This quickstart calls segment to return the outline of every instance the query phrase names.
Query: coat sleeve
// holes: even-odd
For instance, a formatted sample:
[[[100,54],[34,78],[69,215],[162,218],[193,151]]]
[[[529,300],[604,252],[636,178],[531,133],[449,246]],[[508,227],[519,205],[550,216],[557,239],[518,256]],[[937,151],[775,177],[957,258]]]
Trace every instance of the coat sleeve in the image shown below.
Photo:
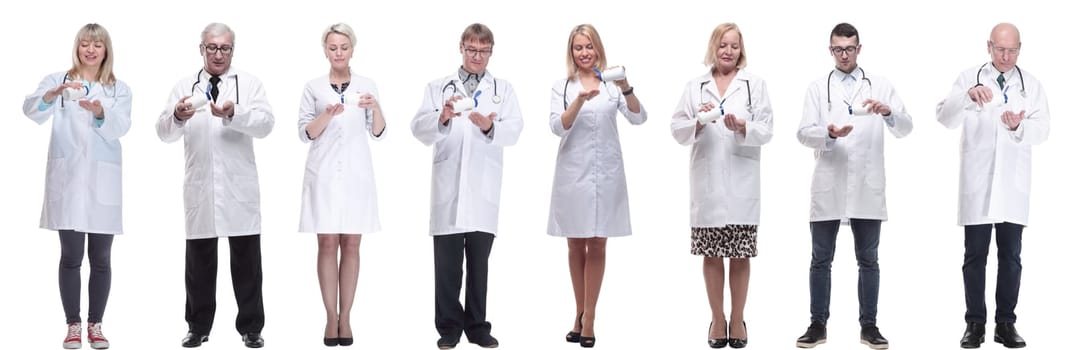
[[[164,143],[172,143],[179,140],[183,135],[185,122],[178,121],[174,116],[174,109],[179,100],[184,96],[184,92],[182,88],[183,85],[181,81],[175,85],[157,121],[156,128],[158,136]]]
[[[1009,132],[1014,141],[1020,143],[1026,143],[1030,145],[1038,145],[1045,141],[1049,135],[1050,117],[1049,112],[1048,101],[1041,84],[1037,80],[1032,79],[1033,83],[1025,90],[1029,97],[1025,112],[1025,116],[1018,128]]]
[[[414,136],[426,146],[432,145],[449,136],[451,125],[455,122],[453,119],[445,126],[438,121],[443,104],[434,97],[438,95],[434,82],[430,82],[426,87],[422,103],[411,122],[411,130]]]
[[[570,103],[565,97],[567,80],[563,80],[553,84],[550,96],[550,116],[549,125],[554,135],[561,137],[565,137],[570,131],[563,126],[562,119],[562,115],[566,109],[566,105]]]
[[[695,108],[690,89],[692,82],[687,83],[676,108],[672,114],[670,124],[670,128],[672,136],[680,145],[691,145],[697,141],[697,120],[695,116]]]
[[[891,134],[897,138],[901,138],[906,136],[912,131],[913,127],[912,118],[893,86],[888,83],[888,93],[885,100],[891,110],[891,114],[887,117],[892,119],[893,123],[884,122]]]
[[[827,150],[831,149],[836,141],[836,139],[830,137],[828,132],[826,123],[822,120],[820,106],[822,97],[815,83],[809,87],[806,94],[802,116],[797,133],[798,140],[804,145],[811,148],[819,150]]]
[[[99,136],[106,140],[115,140],[123,136],[130,130],[131,123],[132,94],[129,87],[120,81],[116,81],[113,87],[115,90],[115,96],[111,103],[102,106],[104,110],[104,116],[99,127],[92,128]]]
[[[773,134],[773,116],[771,103],[764,80],[758,79],[754,79],[756,87],[753,93],[755,100],[753,103],[753,121],[746,121],[746,134],[735,133],[735,138],[738,143],[745,146],[761,146],[771,141]]]
[[[962,73],[954,83],[947,97],[936,106],[936,115],[937,119],[941,124],[949,129],[953,129],[961,126],[968,115],[979,114],[974,112],[975,104],[968,95],[968,91],[975,83],[972,79],[971,74]]]
[[[253,77],[249,77],[250,82],[247,87],[251,90],[246,97],[249,98],[244,104],[234,104],[234,115],[230,118],[223,118],[223,125],[231,128],[237,131],[255,138],[264,138],[270,133],[274,125],[274,118],[270,104],[268,102],[265,90],[261,82]]]
[[[307,126],[316,119],[318,115],[316,108],[316,99],[311,84],[306,84],[303,90],[303,94],[299,106],[298,123],[297,121],[299,139],[304,143],[308,143],[312,141],[307,132]]]
[[[629,110],[625,95],[622,95],[622,92],[617,85],[610,84],[607,88],[612,88],[618,90],[619,97],[618,109],[627,120],[630,123],[634,125],[642,125],[647,119],[647,112],[643,104],[639,101],[639,111],[635,113]]]
[[[366,128],[369,135],[371,139],[377,140],[381,140],[385,135],[387,130],[386,125],[386,115],[383,116],[385,120],[385,126],[379,135],[375,134],[373,130],[373,120],[374,122],[373,111],[366,109],[365,112],[366,124]],[[370,91],[367,92],[372,95],[377,101],[381,101],[379,93],[375,83],[369,80],[370,86]],[[381,112],[383,115],[383,107],[381,104]]]
[[[52,115],[58,101],[63,96],[57,96],[53,103],[49,104],[44,103],[43,98],[44,94],[49,90],[59,86],[61,78],[57,79],[57,74],[51,74],[43,78],[36,90],[25,98],[23,108],[24,114],[30,119],[39,124],[46,122]]]
[[[486,141],[492,144],[503,147],[516,144],[520,136],[524,122],[520,110],[520,106],[512,86],[507,83],[508,87],[504,89],[503,107],[493,122],[494,127],[494,131]]]

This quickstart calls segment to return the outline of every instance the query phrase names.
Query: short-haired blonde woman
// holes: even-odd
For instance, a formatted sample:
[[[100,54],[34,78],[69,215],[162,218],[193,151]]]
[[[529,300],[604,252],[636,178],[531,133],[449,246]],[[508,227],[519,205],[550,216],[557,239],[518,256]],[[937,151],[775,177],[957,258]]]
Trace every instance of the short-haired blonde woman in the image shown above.
[[[691,146],[690,169],[690,186],[692,254],[703,256],[703,272],[712,318],[708,333],[708,345],[713,348],[743,348],[748,344],[744,313],[750,275],[750,258],[757,256],[757,230],[760,211],[760,163],[761,147],[772,139],[772,110],[764,79],[743,70],[746,65],[745,45],[739,28],[733,22],[717,25],[710,38],[704,62],[710,69],[687,83],[671,122],[672,135],[682,145]],[[729,281],[731,296],[731,310],[729,323],[723,313],[725,269],[723,258],[729,259]]]
[[[46,173],[45,197],[40,224],[41,228],[58,231],[61,247],[59,274],[60,295],[66,317],[67,333],[62,346],[68,350],[82,347],[82,332],[80,312],[81,268],[84,254],[88,252],[90,268],[88,288],[89,304],[87,332],[87,341],[93,349],[108,349],[109,343],[102,333],[101,324],[111,286],[110,252],[114,235],[122,234],[122,152],[119,138],[127,133],[131,124],[131,91],[125,83],[116,79],[113,71],[114,53],[109,33],[100,24],[90,23],[82,27],[75,36],[72,53],[72,67],[68,70],[50,74],[42,80],[35,92],[25,98],[23,109],[26,116],[40,124],[53,117]]]
[[[556,82],[552,85],[550,124],[552,132],[560,138],[552,191],[548,230],[549,235],[567,238],[569,268],[575,300],[574,326],[566,337],[566,341],[579,343],[583,347],[595,346],[594,322],[596,314],[595,310],[604,274],[607,238],[632,235],[625,174],[616,118],[621,113],[630,124],[638,125],[646,122],[647,114],[625,76],[611,82],[603,81],[601,72],[608,69],[607,60],[600,36],[592,25],[582,23],[571,30],[566,51],[567,77]]]
[[[353,73],[350,64],[356,40],[354,32],[348,25],[340,23],[328,27],[321,37],[324,53],[330,64],[329,73],[308,82],[304,89],[299,111],[298,136],[303,142],[310,143],[303,185],[302,207],[299,232],[318,233],[318,258],[317,269],[327,320],[323,341],[326,346],[348,346],[354,344],[350,318],[359,272],[361,234],[379,231],[378,205],[371,157],[367,138],[380,139],[385,129],[385,121],[379,105],[376,84],[370,79]]]

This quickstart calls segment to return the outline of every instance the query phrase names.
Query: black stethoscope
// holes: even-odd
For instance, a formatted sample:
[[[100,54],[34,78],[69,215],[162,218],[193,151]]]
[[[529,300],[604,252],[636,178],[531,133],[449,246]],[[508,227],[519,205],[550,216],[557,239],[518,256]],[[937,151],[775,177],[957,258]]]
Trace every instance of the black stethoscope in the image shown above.
[[[832,70],[829,74],[827,78],[827,97],[828,111],[830,112],[832,109],[830,82],[835,70]],[[860,87],[856,92],[853,97],[851,97],[850,101],[844,101],[847,105],[848,110],[850,115],[853,114],[851,102],[853,101],[860,92]],[[870,80],[866,75],[864,70],[860,69],[862,73],[861,81],[868,83],[869,90],[873,89],[872,88],[872,84]]]
[[[750,112],[752,111],[751,94],[751,88],[749,80],[742,79],[746,83],[747,95],[747,103],[746,107]],[[711,79],[700,83],[700,88],[701,104],[709,103],[711,102],[704,102],[704,88],[707,84],[711,83]],[[723,104],[728,98],[729,94],[723,98],[718,105],[720,112],[720,116],[725,115],[724,111]],[[734,92],[732,90],[731,94]]]
[[[564,110],[568,108],[567,96],[566,91],[571,80],[567,79],[564,84],[563,95],[563,102]],[[601,85],[603,83],[605,90],[611,91],[607,86],[606,81],[601,80]],[[616,103],[621,96],[621,91],[619,97],[614,97],[609,101]]]
[[[239,87],[237,75],[231,75],[235,82],[235,105],[240,103],[239,95]],[[193,95],[195,90],[199,84],[201,80],[201,75],[204,71],[203,67],[197,74],[197,80],[192,84],[191,89],[191,95]],[[204,91],[208,100],[215,102],[216,100],[212,98],[210,91],[211,89],[211,84],[208,89]]]
[[[450,87],[452,90],[452,96],[458,93],[460,91],[457,89],[456,80],[451,78],[450,80],[441,90],[441,105],[445,104],[446,90]],[[498,90],[497,79],[493,77],[493,96],[491,100],[495,104],[499,104],[502,102],[502,98],[498,94]],[[481,92],[480,90],[476,90],[473,97],[475,99],[480,96]],[[459,80],[461,80],[461,75],[459,75]]]
[[[69,73],[65,73],[61,85],[65,84],[68,80],[73,81],[69,76]],[[110,97],[115,98],[116,96],[116,90],[114,84],[112,87],[112,92]],[[83,87],[85,89],[86,95],[88,98],[90,87],[84,84]],[[65,108],[64,98],[63,100],[62,96],[59,98],[61,103],[61,108]],[[103,85],[101,89],[104,89]]]
[[[1020,88],[1022,97],[1027,97],[1025,89],[1023,75],[1019,67],[1020,66],[1015,65],[1015,69],[1020,79]],[[986,63],[979,68],[976,78],[977,83],[973,87],[979,86],[983,86],[980,80],[980,76],[983,69],[991,62]],[[1006,85],[1002,92],[1006,101],[1003,102],[1008,102],[1008,96],[1006,95],[1006,91],[1009,87],[1009,84],[1004,84]]]

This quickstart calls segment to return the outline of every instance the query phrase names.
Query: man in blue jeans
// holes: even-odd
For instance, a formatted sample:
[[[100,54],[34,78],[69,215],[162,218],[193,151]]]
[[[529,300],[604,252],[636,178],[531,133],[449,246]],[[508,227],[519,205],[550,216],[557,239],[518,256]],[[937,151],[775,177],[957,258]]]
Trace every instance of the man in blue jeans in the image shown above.
[[[889,344],[876,327],[879,282],[878,250],[881,222],[887,219],[885,198],[884,137],[888,130],[896,139],[908,135],[912,129],[912,120],[888,79],[864,72],[855,62],[862,49],[856,28],[846,22],[835,26],[831,32],[829,50],[835,62],[835,68],[812,83],[807,91],[802,118],[797,135],[802,144],[813,149],[816,161],[811,188],[810,230],[812,237],[812,257],[809,277],[811,324],[805,334],[797,339],[797,347],[810,348],[826,342],[826,322],[829,316],[831,284],[831,263],[835,253],[835,244],[840,225],[848,223],[853,232],[856,257],[859,269],[858,285],[860,341],[873,349],[887,349]]]
[[[993,28],[986,46],[991,57],[989,62],[971,67],[960,74],[946,99],[939,103],[936,114],[939,122],[951,130],[962,126],[958,224],[964,227],[964,252],[963,274],[966,308],[965,320],[967,325],[961,341],[961,348],[978,348],[984,341],[984,326],[987,316],[985,299],[986,265],[992,234],[994,227],[998,259],[994,340],[1008,348],[1020,348],[1027,345],[1015,328],[1016,316],[1014,312],[1018,299],[1021,271],[1020,257],[1022,232],[1028,220],[1029,194],[1031,175],[1031,148],[1047,140],[1050,120],[1047,99],[1039,80],[1016,65],[1021,46],[1019,30],[1010,23],[1000,23]]]

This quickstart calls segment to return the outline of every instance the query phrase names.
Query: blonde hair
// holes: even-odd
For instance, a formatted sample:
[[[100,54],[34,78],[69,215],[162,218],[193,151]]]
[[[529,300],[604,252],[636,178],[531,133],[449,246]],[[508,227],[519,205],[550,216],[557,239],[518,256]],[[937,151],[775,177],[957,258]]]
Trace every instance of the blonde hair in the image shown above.
[[[355,34],[352,28],[348,25],[344,23],[338,23],[330,26],[325,30],[322,36],[322,46],[327,49],[327,39],[330,34],[337,34],[342,35],[348,38],[352,49],[356,44]]]
[[[81,41],[102,42],[105,48],[104,56],[101,61],[96,77],[92,77],[98,82],[105,85],[114,85],[116,80],[113,71],[113,50],[110,36],[104,27],[95,23],[90,23],[83,26],[76,35],[73,46],[72,57],[72,67],[67,73],[70,77],[75,78],[75,77],[85,79],[89,77],[80,77],[82,64],[78,52]]]
[[[568,38],[568,42],[566,54],[568,73],[568,81],[577,78],[579,68],[573,58],[573,41],[575,36],[579,34],[589,38],[597,55],[595,68],[602,70],[607,66],[604,48],[599,35],[593,25],[589,24],[581,24],[572,29]]]
[[[744,39],[740,29],[735,23],[728,23],[730,22],[717,25],[713,31],[710,38],[706,54],[704,60],[705,65],[714,68],[718,60],[717,53],[721,40],[726,33],[732,30],[736,31],[739,35],[739,41],[740,53],[736,67],[739,69],[745,68],[747,63]]]

